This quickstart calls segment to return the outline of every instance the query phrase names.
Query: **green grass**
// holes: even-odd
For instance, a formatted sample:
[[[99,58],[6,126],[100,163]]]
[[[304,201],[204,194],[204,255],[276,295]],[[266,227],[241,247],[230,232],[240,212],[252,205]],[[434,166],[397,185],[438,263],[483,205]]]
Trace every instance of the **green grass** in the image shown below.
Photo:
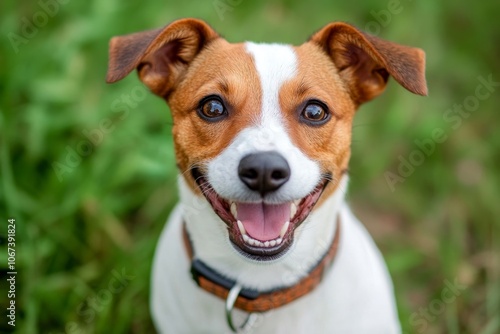
[[[43,8],[36,2],[5,0],[0,5],[0,211],[1,226],[0,267],[6,273],[6,217],[16,217],[17,263],[17,333],[153,333],[148,307],[150,266],[155,244],[169,212],[176,201],[176,171],[172,145],[170,116],[164,102],[151,95],[143,95],[137,77],[132,75],[114,86],[105,85],[108,40],[113,36],[161,26],[174,19],[185,17],[204,18],[230,41],[275,41],[300,44],[314,31],[332,20],[348,21],[362,28],[375,28],[372,12],[387,9],[387,1],[365,1],[361,3],[322,0],[317,2],[245,0],[220,17],[211,1],[198,2],[190,1],[67,1],[43,26],[17,45],[18,53],[9,40],[10,32],[23,36],[23,17],[30,21]],[[355,120],[349,201],[380,247],[394,279],[401,321],[406,333],[470,333],[491,334],[500,332],[499,230],[500,214],[500,133],[498,129],[500,96],[498,87],[457,127],[443,118],[448,109],[475,94],[479,76],[500,82],[498,13],[500,9],[499,1],[401,1],[401,9],[385,27],[379,25],[381,37],[425,49],[427,56],[427,73],[430,95],[426,98],[413,96],[392,81],[384,95],[361,108]],[[399,155],[407,159],[418,147],[414,142],[430,139],[438,127],[446,136],[403,183],[396,183],[392,192],[386,181],[386,171],[397,173]],[[58,178],[52,164],[67,162],[69,151],[86,148],[92,151],[79,161],[73,156],[68,169]],[[456,280],[467,287],[449,303],[441,303],[443,288]],[[101,128],[103,120],[113,127],[94,144],[85,146],[87,132]],[[119,114],[112,106],[126,94],[136,94],[136,105]],[[123,270],[131,277],[117,293],[109,293],[114,274]],[[0,307],[7,307],[5,281],[2,277]],[[2,316],[0,332],[12,331]],[[435,307],[426,321],[421,309]]]

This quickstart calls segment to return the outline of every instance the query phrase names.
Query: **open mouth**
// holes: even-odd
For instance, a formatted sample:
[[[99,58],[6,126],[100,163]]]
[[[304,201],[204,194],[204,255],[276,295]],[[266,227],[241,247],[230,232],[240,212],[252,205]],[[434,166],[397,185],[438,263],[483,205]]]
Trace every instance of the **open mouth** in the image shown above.
[[[293,243],[294,231],[308,216],[320,197],[328,182],[329,177],[324,176],[313,191],[303,198],[283,203],[277,204],[239,202],[221,198],[213,189],[199,169],[194,168],[192,172],[193,177],[215,212],[228,226],[229,238],[235,249],[244,255],[255,260],[272,260],[284,255]]]

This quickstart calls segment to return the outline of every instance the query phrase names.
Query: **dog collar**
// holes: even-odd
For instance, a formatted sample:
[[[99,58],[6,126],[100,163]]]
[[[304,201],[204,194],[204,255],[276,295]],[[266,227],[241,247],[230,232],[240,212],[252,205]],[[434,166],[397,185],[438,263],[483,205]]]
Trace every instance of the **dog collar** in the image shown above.
[[[241,287],[236,281],[228,279],[198,259],[194,258],[194,250],[187,231],[185,222],[183,225],[183,238],[185,247],[188,255],[191,260],[191,273],[193,278],[197,285],[206,291],[226,301],[226,313],[228,310],[228,303],[230,308],[234,307],[247,312],[263,312],[283,306],[301,297],[314,290],[322,280],[326,270],[332,263],[337,252],[341,226],[339,216],[337,219],[335,232],[332,243],[327,251],[314,267],[309,271],[308,275],[292,286],[263,291],[254,290]],[[227,317],[230,317],[230,309]]]

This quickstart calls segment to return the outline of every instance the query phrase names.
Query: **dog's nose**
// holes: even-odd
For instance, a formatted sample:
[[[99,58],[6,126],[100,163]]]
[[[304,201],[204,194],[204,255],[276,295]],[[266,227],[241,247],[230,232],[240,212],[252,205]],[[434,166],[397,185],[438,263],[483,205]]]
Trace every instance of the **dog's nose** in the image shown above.
[[[244,157],[240,162],[238,168],[239,177],[244,184],[250,189],[258,192],[263,196],[267,193],[277,190],[280,187],[287,182],[290,176],[290,169],[287,162],[279,153],[270,151],[272,152],[263,152],[251,154]]]

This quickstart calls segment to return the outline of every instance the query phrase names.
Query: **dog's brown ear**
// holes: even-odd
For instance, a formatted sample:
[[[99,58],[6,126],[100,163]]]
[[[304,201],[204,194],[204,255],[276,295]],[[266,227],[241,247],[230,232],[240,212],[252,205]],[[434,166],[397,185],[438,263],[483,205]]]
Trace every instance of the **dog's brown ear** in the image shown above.
[[[141,81],[150,88],[153,93],[162,96],[167,95],[190,63],[208,42],[219,37],[217,33],[203,21],[194,19],[183,19],[175,21],[161,29],[151,30],[123,36],[113,37],[110,42],[108,71],[106,81],[112,83],[121,80],[135,68],[137,68]]]
[[[346,23],[334,22],[324,27],[312,36],[310,41],[317,44],[331,57],[341,76],[348,86],[354,101],[358,104],[368,101],[379,95],[384,91],[389,75],[393,76],[398,83],[411,92],[421,95],[427,95],[427,87],[425,77],[425,53],[420,49],[401,45],[381,39],[365,33]]]

